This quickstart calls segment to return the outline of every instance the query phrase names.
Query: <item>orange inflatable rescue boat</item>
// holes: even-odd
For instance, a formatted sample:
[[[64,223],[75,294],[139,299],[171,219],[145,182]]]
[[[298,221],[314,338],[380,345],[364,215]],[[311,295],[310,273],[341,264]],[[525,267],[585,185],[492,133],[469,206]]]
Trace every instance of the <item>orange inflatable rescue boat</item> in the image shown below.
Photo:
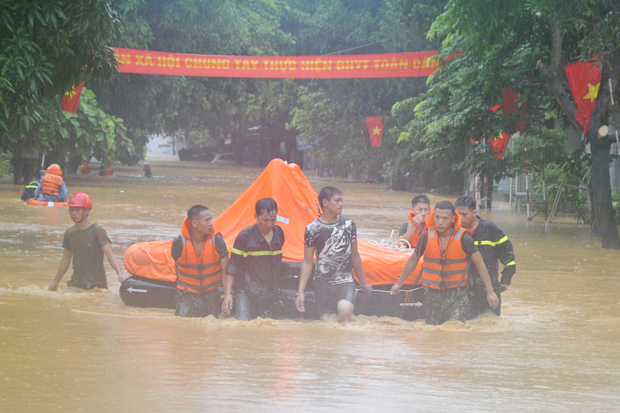
[[[296,310],[294,302],[298,287],[298,278],[304,253],[304,232],[307,225],[320,216],[318,196],[297,164],[287,164],[281,159],[273,159],[258,178],[223,212],[214,219],[214,226],[220,230],[230,251],[237,236],[242,229],[254,224],[254,205],[261,198],[272,197],[278,204],[278,225],[282,228],[286,239],[283,249],[283,277],[279,284],[280,316],[289,318],[316,317],[313,295],[310,282],[307,289],[306,311],[303,315]],[[405,286],[399,294],[391,295],[389,291],[400,275],[410,254],[389,249],[358,238],[358,246],[366,278],[375,291],[369,296],[363,293],[356,296],[355,314],[402,317],[409,319],[424,318],[422,290],[414,284],[421,264],[405,282]],[[124,256],[125,267],[132,276],[121,285],[120,295],[125,304],[133,306],[175,308],[174,298],[176,277],[171,250],[172,240],[136,243],[127,249]]]
[[[45,201],[41,201],[33,198],[26,201],[27,206],[28,205],[38,206],[55,207],[67,207],[68,205],[68,201],[61,202]]]

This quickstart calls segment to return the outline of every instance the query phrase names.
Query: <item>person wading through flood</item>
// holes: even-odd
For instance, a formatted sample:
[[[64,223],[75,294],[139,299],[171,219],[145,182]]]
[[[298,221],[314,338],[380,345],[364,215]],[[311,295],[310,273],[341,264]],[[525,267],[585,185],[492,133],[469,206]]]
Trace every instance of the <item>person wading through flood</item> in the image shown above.
[[[425,296],[426,324],[439,325],[447,321],[460,321],[465,323],[469,305],[468,292],[469,281],[468,276],[468,257],[473,261],[484,284],[489,292],[486,298],[491,308],[495,309],[499,303],[499,299],[493,290],[489,275],[481,255],[473,240],[461,226],[461,218],[450,201],[442,201],[435,205],[435,211],[429,215],[426,220],[427,230],[422,235],[415,250],[407,261],[403,270],[398,280],[391,289],[391,294],[398,294],[405,280],[415,268],[420,256],[424,256],[420,277],[421,283],[426,289]]]
[[[431,212],[430,202],[429,198],[424,195],[418,195],[412,199],[412,207],[409,213],[409,221],[402,225],[399,231],[399,237],[398,246],[402,248],[414,248],[417,244],[420,235],[425,229],[425,219]]]
[[[499,300],[499,305],[493,310],[486,301],[487,291],[476,269],[471,267],[470,278],[469,301],[470,306],[468,312],[467,319],[472,319],[485,312],[491,312],[500,317],[501,311],[501,292],[505,291],[511,283],[512,278],[516,271],[515,255],[512,243],[500,228],[492,222],[478,217],[476,209],[476,201],[469,197],[460,197],[455,202],[456,211],[460,214],[462,220],[461,224],[467,231],[474,241],[480,252],[489,274],[493,288]],[[500,283],[498,261],[504,265]]]
[[[117,274],[119,282],[123,282],[127,277],[123,276],[120,266],[111,248],[111,244],[104,229],[97,224],[90,222],[88,218],[93,206],[90,197],[82,192],[77,192],[69,199],[69,213],[72,220],[77,225],[65,230],[63,244],[64,252],[55,278],[52,283],[48,286],[48,290],[55,291],[73,259],[73,275],[66,285],[88,290],[95,288],[108,289],[103,260],[103,255],[107,257],[109,263]]]
[[[220,232],[214,233],[213,228],[212,214],[206,206],[200,205],[194,205],[188,210],[187,215],[182,224],[181,235],[174,239],[171,250],[171,254],[176,263],[175,267],[177,278],[177,290],[175,294],[176,308],[175,315],[183,317],[205,317],[209,315],[218,316],[221,306],[220,296],[216,289],[222,283],[222,274],[226,273],[229,260],[227,247]]]
[[[305,303],[304,291],[312,272],[313,258],[316,251],[316,262],[313,283],[315,298],[320,316],[329,313],[337,313],[340,322],[351,321],[353,315],[356,293],[352,270],[354,270],[360,283],[361,289],[369,295],[372,291],[372,286],[366,281],[358,249],[356,224],[353,220],[340,216],[342,212],[343,200],[342,191],[335,187],[329,186],[322,189],[319,194],[319,201],[322,211],[322,215],[306,227],[304,243],[304,257],[301,268],[299,287],[296,303],[298,311],[305,312]]]
[[[27,200],[36,198],[35,193],[36,189],[39,185],[43,177],[45,176],[46,172],[45,170],[40,170],[40,173],[39,171],[40,176],[39,180],[33,180],[31,181],[26,185],[24,190],[21,196],[21,200],[24,201],[29,201]]]
[[[45,174],[41,180],[35,191],[35,196],[39,201],[58,202],[65,202],[68,198],[66,185],[62,177],[62,171],[58,164],[51,164],[47,169]]]
[[[276,201],[271,198],[263,198],[255,204],[255,216],[256,224],[242,230],[235,240],[224,284],[225,294],[222,306],[222,312],[225,316],[229,314],[233,307],[232,287],[234,283],[234,299],[235,317],[240,320],[247,320],[259,317],[267,318],[272,316],[271,312],[273,305],[277,298],[278,284],[281,275],[282,257],[282,250],[285,239],[282,228],[276,225],[278,208]]]

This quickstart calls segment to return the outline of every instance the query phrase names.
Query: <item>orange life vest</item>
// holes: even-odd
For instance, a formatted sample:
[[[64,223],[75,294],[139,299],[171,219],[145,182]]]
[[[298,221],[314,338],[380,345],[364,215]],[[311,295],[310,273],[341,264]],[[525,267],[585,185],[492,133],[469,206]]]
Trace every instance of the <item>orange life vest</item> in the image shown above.
[[[462,237],[466,232],[465,228],[460,227],[460,215],[456,213],[456,218],[453,227],[453,232],[447,243],[445,250],[442,250],[441,241],[437,230],[434,225],[429,227],[429,220],[434,223],[434,212],[426,219],[428,235],[428,241],[423,254],[424,258],[422,266],[421,281],[424,286],[433,289],[446,289],[451,288],[464,287],[469,284],[468,273],[468,257],[461,247]]]
[[[211,236],[204,242],[199,258],[189,236],[189,232],[185,231],[180,236],[183,247],[183,253],[176,262],[177,282],[177,288],[180,290],[198,294],[213,290],[221,283],[222,276],[220,262],[220,257],[215,247],[215,237],[222,234],[216,233]],[[186,217],[183,224],[184,229],[189,221]]]
[[[425,226],[421,231],[417,229],[414,232],[409,240],[409,244],[411,248],[415,248],[416,247],[419,240],[419,238],[420,234],[424,232],[427,228]],[[413,223],[413,218],[414,216],[412,212],[410,211],[408,216],[409,220],[407,226],[407,232],[411,229],[414,224]],[[429,204],[429,215],[433,212],[433,208]]]
[[[41,184],[41,192],[44,194],[54,196],[60,196],[60,188],[63,182],[63,178],[61,176],[48,173],[46,173],[42,179]]]

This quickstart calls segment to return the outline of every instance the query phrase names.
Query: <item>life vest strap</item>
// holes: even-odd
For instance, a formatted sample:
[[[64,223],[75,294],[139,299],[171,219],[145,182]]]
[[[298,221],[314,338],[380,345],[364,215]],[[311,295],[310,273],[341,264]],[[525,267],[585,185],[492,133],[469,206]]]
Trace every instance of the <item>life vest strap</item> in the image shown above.
[[[443,265],[450,264],[460,264],[467,263],[468,259],[467,258],[463,259],[449,260],[451,259],[442,259],[426,258],[425,256],[425,262]]]

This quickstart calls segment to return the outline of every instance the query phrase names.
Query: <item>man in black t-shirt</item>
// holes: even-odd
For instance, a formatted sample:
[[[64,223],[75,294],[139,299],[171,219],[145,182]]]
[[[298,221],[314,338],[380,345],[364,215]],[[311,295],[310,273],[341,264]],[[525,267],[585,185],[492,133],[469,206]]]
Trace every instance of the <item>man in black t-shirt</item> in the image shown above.
[[[340,321],[351,321],[354,309],[356,291],[352,270],[354,270],[363,292],[372,293],[372,286],[366,281],[357,245],[357,229],[354,221],[341,216],[343,201],[342,191],[335,187],[329,186],[322,189],[319,195],[319,203],[322,209],[322,215],[306,227],[304,238],[305,250],[301,271],[298,295],[296,302],[297,309],[301,312],[305,312],[304,301],[304,291],[311,274],[313,259],[316,251],[316,261],[313,284],[316,301],[320,316],[326,313],[337,313]]]

